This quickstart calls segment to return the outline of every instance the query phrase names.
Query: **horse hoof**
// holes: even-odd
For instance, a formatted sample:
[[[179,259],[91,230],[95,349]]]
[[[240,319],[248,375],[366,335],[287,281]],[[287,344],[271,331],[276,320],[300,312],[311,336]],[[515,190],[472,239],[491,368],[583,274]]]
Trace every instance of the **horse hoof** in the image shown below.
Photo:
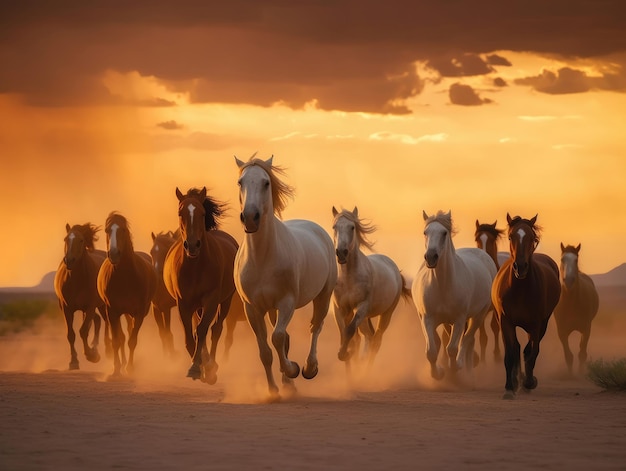
[[[189,369],[187,375],[187,377],[194,379],[192,380],[197,380],[202,378],[202,374],[201,369],[198,365],[194,364],[192,364],[192,365]]]
[[[537,378],[534,375],[529,382],[528,378],[527,377],[524,383],[524,389],[528,390],[528,391],[532,390],[536,388],[538,384]]]
[[[75,361],[71,361],[69,364],[69,370],[78,370],[79,368],[79,363],[76,359]]]
[[[214,373],[208,373],[210,374],[206,374],[203,379],[204,382],[210,385],[214,385],[217,381],[217,375]]]
[[[292,361],[285,370],[284,373],[287,377],[292,378],[292,379],[297,377],[298,376],[300,372],[300,368],[298,364],[297,363]]]
[[[445,374],[443,369],[439,367],[436,367],[431,369],[431,374],[432,378],[437,380],[441,380],[443,379]]]
[[[513,400],[515,397],[515,392],[510,390],[507,390],[504,394],[502,398],[502,399],[507,400]]]
[[[86,359],[90,362],[95,363],[99,362],[101,358],[99,353],[96,349],[92,349],[92,351],[86,354]]]
[[[314,378],[318,373],[318,365],[316,364],[311,366],[307,364],[303,370],[302,371],[302,375],[304,378],[309,380]]]

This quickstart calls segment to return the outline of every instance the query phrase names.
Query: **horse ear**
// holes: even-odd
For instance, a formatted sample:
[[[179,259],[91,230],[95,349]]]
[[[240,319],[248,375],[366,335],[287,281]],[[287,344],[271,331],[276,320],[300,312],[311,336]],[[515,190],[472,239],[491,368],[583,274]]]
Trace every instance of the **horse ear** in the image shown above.
[[[358,210],[357,206],[355,206],[352,212],[355,217],[358,217]]]
[[[475,222],[476,229],[478,229],[480,226],[479,220],[477,218]]]
[[[207,194],[207,190],[205,185],[201,191],[200,195],[201,199],[205,199]]]
[[[335,218],[338,214],[339,213],[335,207],[333,205],[332,209],[332,213]]]
[[[183,200],[184,198],[183,194],[182,193],[179,189],[180,188],[176,187],[176,195],[179,202]]]
[[[153,242],[156,240],[156,236],[153,231],[152,233],[151,231],[151,235]]]
[[[509,213],[507,211],[507,223],[510,225],[512,221],[512,219]]]
[[[581,243],[579,243],[576,248],[576,252],[578,253],[580,251],[581,247]]]
[[[423,210],[423,217],[424,221],[428,220],[429,217],[427,213]]]
[[[537,213],[530,221],[531,225],[534,225],[537,219],[538,215]]]
[[[272,156],[264,162],[267,164],[271,167],[272,167],[273,157],[273,153]]]
[[[497,225],[497,220],[496,219],[492,225],[495,229]]]
[[[245,164],[246,163],[242,161],[235,156],[234,155],[236,163],[238,167],[239,168],[241,169]]]
[[[561,241],[560,246],[562,253],[565,249],[565,247],[563,243]]]
[[[69,223],[66,223],[65,229],[66,227],[66,232],[69,233],[71,229],[71,225],[70,227]]]

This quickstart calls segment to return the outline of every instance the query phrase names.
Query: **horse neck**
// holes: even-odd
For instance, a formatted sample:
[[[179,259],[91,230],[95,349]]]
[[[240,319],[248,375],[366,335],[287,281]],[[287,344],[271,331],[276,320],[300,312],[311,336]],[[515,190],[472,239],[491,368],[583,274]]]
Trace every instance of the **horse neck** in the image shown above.
[[[347,259],[345,264],[339,264],[339,269],[341,273],[349,274],[357,272],[363,265],[366,261],[366,256],[361,250],[359,245],[357,244],[354,249],[349,251]]]
[[[452,239],[450,238],[447,245],[447,249],[441,252],[439,260],[435,268],[435,272],[438,277],[444,277],[444,279],[449,279],[454,272],[457,262],[461,260],[456,253]]]
[[[243,243],[247,246],[249,257],[260,259],[267,257],[272,257],[272,253],[277,249],[278,243],[277,238],[279,233],[283,232],[285,228],[284,223],[271,212],[261,222],[257,231],[253,233],[245,233]]]

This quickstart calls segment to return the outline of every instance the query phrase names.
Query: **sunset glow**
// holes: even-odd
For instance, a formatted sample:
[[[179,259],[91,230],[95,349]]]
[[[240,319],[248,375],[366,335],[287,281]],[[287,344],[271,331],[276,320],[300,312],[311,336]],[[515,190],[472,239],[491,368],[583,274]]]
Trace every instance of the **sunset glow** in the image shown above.
[[[117,210],[129,219],[137,250],[150,251],[150,233],[177,228],[177,189],[207,186],[211,195],[230,204],[224,228],[241,241],[234,155],[245,161],[254,153],[287,169],[288,183],[296,187],[296,196],[283,214],[284,218],[308,218],[331,230],[331,206],[353,208],[379,228],[373,236],[377,251],[390,255],[410,278],[423,258],[422,211],[450,210],[458,230],[455,246],[474,246],[474,220],[505,226],[507,213],[537,218],[544,231],[539,250],[557,258],[561,243],[581,246],[581,270],[601,274],[626,261],[626,141],[623,136],[626,101],[626,39],[607,24],[602,36],[590,36],[586,48],[577,45],[586,33],[571,26],[596,28],[611,12],[573,8],[578,20],[535,13],[547,30],[522,40],[515,24],[495,7],[490,15],[499,39],[482,32],[478,11],[475,25],[456,14],[441,28],[469,28],[473,41],[461,34],[442,41],[437,31],[424,31],[424,21],[442,21],[435,1],[418,25],[407,25],[402,8],[390,12],[365,11],[340,33],[323,7],[264,2],[242,16],[227,10],[154,11],[141,20],[133,14],[121,25],[109,14],[93,15],[88,6],[66,19],[63,11],[44,11],[36,19],[5,6],[0,11],[8,27],[0,42],[0,137],[2,166],[0,210],[2,214],[0,286],[31,286],[57,267],[62,256],[65,225],[91,222],[102,226],[109,211]],[[358,7],[344,1],[334,14],[339,18]],[[102,233],[97,248],[105,247]],[[380,18],[380,29],[370,24]]]

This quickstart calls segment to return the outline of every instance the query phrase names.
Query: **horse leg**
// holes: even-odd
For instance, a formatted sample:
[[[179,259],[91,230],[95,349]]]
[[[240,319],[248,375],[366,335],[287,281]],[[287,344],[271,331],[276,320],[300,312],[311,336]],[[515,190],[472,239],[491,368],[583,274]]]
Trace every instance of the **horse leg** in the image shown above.
[[[133,323],[132,330],[129,335],[128,345],[129,347],[129,355],[127,367],[127,371],[130,373],[134,373],[134,353],[137,345],[138,339],[138,334],[141,327],[145,318],[148,313],[147,312],[143,315],[139,315],[135,318]]]
[[[317,346],[318,339],[321,332],[324,321],[327,315],[333,288],[331,285],[327,290],[316,297],[313,301],[313,314],[311,320],[310,330],[311,336],[310,350],[301,375],[306,379],[312,379],[317,375],[318,371]]]
[[[540,338],[529,334],[529,339],[527,344],[524,349],[525,372],[523,385],[524,389],[529,390],[535,389],[537,386],[537,379],[533,374],[534,368],[539,351]]]
[[[226,332],[224,344],[224,361],[228,361],[229,357],[230,350],[232,347],[234,340],[234,333],[238,320],[235,315],[226,316],[225,322],[226,324]]]
[[[91,355],[97,358],[96,362],[100,360],[100,356],[98,351],[101,323],[102,323],[101,318],[95,311],[94,308],[92,316],[94,327],[94,334],[93,339],[91,345]]]
[[[97,308],[99,312],[105,327],[104,336],[105,350],[105,354],[107,358],[111,358],[113,354],[112,351],[112,337],[106,309],[104,305]]]
[[[382,338],[390,323],[392,315],[396,307],[395,304],[386,311],[380,315],[374,335],[372,336],[370,349],[368,353],[368,368],[372,366],[375,358],[380,348],[382,342]]]
[[[579,353],[578,357],[579,363],[579,374],[584,373],[584,369],[586,365],[587,359],[587,347],[590,336],[591,325],[587,328],[581,332],[581,337],[579,347]]]
[[[278,398],[278,388],[274,380],[272,371],[273,355],[267,340],[267,327],[265,323],[265,313],[260,312],[248,303],[244,303],[244,310],[249,324],[255,334],[259,350],[260,358],[264,367],[268,384],[269,393],[272,398]],[[270,321],[272,317],[270,314]]]
[[[178,309],[180,318],[183,328],[185,339],[185,346],[190,358],[194,357],[196,347],[196,343],[194,335],[193,320],[195,312],[188,306],[179,304]],[[201,371],[199,367],[196,369],[192,366],[186,375],[194,380],[201,379]]]
[[[431,367],[431,375],[434,379],[439,380],[443,379],[444,375],[444,370],[436,364],[441,344],[441,340],[436,330],[436,326],[432,318],[425,313],[422,317],[422,327],[425,339],[426,339],[426,355]]]
[[[122,365],[120,359],[119,351],[121,346],[123,351],[124,335],[122,331],[120,315],[119,313],[112,313],[109,311],[107,316],[110,322],[112,341],[112,346],[114,365],[114,370],[111,376],[113,378],[121,377],[121,369]]]
[[[174,349],[173,334],[171,328],[171,307],[168,307],[166,311],[163,312],[164,326],[166,341],[166,350],[169,356],[173,357],[175,353]]]
[[[88,338],[91,325],[94,320],[95,315],[95,311],[93,309],[89,309],[83,313],[83,321],[81,327],[79,331],[81,338],[83,342],[84,354],[87,360],[94,363],[99,361],[100,357],[97,351],[97,348],[95,349],[90,348]],[[99,331],[99,324],[98,329]]]
[[[158,328],[159,334],[162,344],[162,348],[165,354],[168,350],[168,342],[167,333],[165,329],[164,314],[160,307],[153,303],[153,312],[154,318]]]
[[[506,378],[504,399],[513,399],[519,386],[518,377],[520,366],[520,345],[517,338],[514,325],[505,317],[501,317],[501,332],[505,353],[504,358],[504,362],[506,373]]]
[[[491,314],[491,319],[490,326],[493,333],[494,339],[494,348],[493,353],[495,362],[499,362],[502,359],[500,347],[500,325],[495,311],[492,307]]]
[[[449,342],[446,347],[446,351],[448,356],[449,364],[452,371],[455,371],[463,368],[465,362],[463,356],[464,352],[460,351],[459,345],[465,330],[466,324],[465,320],[459,320],[453,323]]]
[[[475,359],[475,354],[474,350],[475,342],[475,332],[481,328],[481,325],[484,331],[484,317],[480,321],[475,318],[469,318],[467,322],[467,327],[463,335],[461,342],[461,347],[457,359],[457,368],[462,369],[465,365],[469,371],[470,370],[479,363]]]
[[[205,367],[205,379],[208,384],[214,384],[217,380],[217,376],[216,374],[218,367],[216,360],[216,354],[218,345],[223,329],[223,324],[229,313],[232,299],[232,296],[220,304],[217,314],[217,317],[211,327],[211,347],[210,349],[208,363]]]
[[[486,350],[488,341],[488,337],[485,324],[485,319],[483,319],[478,328],[479,332],[480,356],[480,362],[485,364],[486,360]]]
[[[75,346],[75,339],[76,337],[73,326],[74,311],[70,310],[66,305],[63,309],[67,330],[67,338],[70,348],[70,353],[71,357],[69,365],[69,370],[75,370],[79,369],[79,363]]]
[[[569,374],[572,375],[573,369],[573,354],[569,346],[569,338],[570,332],[563,327],[559,327],[557,330],[558,332],[558,336],[562,345],[563,350],[564,354],[565,360]]]
[[[350,321],[345,327],[342,337],[342,344],[338,356],[341,361],[348,361],[354,352],[349,352],[349,347],[355,335],[362,324],[366,317],[369,311],[369,302],[365,301],[358,304],[354,315]],[[347,315],[343,318],[347,321]]]

